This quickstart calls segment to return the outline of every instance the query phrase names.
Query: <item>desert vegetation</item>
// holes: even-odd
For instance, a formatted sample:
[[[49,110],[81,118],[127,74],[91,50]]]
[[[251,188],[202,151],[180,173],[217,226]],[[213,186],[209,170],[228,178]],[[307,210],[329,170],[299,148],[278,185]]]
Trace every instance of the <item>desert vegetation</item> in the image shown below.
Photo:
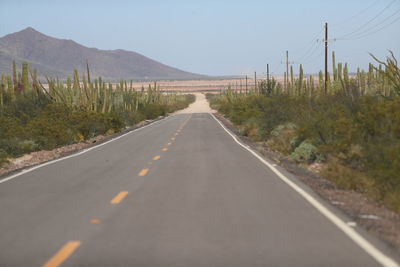
[[[356,75],[350,75],[347,64],[336,63],[333,53],[333,72],[329,77],[326,91],[322,71],[316,80],[311,76],[305,78],[301,64],[298,76],[294,76],[292,67],[289,76],[288,83],[282,84],[273,79],[260,81],[249,93],[242,93],[228,89],[220,95],[207,95],[212,106],[232,121],[238,128],[241,133],[254,141],[261,142],[270,149],[285,155],[290,159],[304,165],[320,162],[323,167],[320,175],[336,184],[341,189],[363,192],[396,211],[400,211],[400,71],[393,53],[384,61],[376,59],[376,64],[370,64],[368,71],[358,69]]]
[[[0,92],[0,165],[7,162],[7,158],[19,156],[23,154],[42,149],[52,149],[56,147],[82,141],[100,134],[110,134],[118,132],[127,127],[147,119],[153,119],[185,107],[194,100],[194,95],[187,95],[165,94],[161,93],[156,84],[137,90],[132,87],[132,82],[122,81],[114,87],[111,83],[104,82],[101,77],[94,79],[90,76],[89,66],[87,63],[87,72],[80,75],[75,69],[72,79],[70,78],[64,83],[55,78],[47,77],[45,85],[38,79],[36,71],[30,71],[27,63],[22,63],[22,71],[18,71],[14,61],[12,75],[1,75]]]

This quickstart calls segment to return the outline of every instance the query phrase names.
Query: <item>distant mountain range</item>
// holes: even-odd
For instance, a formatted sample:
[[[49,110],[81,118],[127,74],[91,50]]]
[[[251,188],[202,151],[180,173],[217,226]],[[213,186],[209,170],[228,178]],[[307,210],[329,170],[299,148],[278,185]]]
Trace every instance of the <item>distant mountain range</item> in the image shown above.
[[[72,76],[73,69],[77,69],[80,73],[86,69],[86,60],[88,60],[91,71],[91,76],[96,77],[100,76],[105,79],[112,80],[126,79],[127,80],[157,80],[164,79],[175,80],[198,79],[207,78],[207,76],[192,73],[180,70],[166,65],[146,57],[138,53],[119,49],[117,50],[101,50],[94,48],[89,48],[79,44],[71,40],[57,39],[43,34],[30,27],[21,31],[10,34],[0,38],[0,73],[11,73],[13,59],[19,64],[23,61],[28,62],[31,69],[36,69],[41,77],[46,75],[63,79]]]

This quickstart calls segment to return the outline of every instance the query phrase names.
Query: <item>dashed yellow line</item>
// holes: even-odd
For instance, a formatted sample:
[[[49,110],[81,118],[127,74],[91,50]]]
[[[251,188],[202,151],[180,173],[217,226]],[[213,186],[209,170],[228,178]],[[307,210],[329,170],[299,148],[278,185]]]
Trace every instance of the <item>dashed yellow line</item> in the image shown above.
[[[172,137],[171,140],[175,140],[175,137]]]
[[[169,149],[167,148],[163,148],[162,151],[167,151]]]
[[[100,220],[96,219],[92,219],[91,221],[90,219],[90,223],[95,224],[100,224]]]
[[[168,145],[166,146],[169,146],[173,143],[170,142],[166,144]]]
[[[138,176],[144,176],[148,173],[149,169],[145,168],[146,169],[142,169],[139,173]]]
[[[160,158],[160,156],[158,155],[156,156],[155,157],[154,155],[153,160],[159,160]]]
[[[69,258],[74,251],[80,246],[81,242],[79,241],[69,241],[48,261],[42,266],[45,267],[57,267],[61,265],[65,260]]]
[[[128,196],[128,192],[126,191],[122,191],[116,195],[110,202],[112,204],[117,204],[121,202],[123,198],[124,199],[126,196],[127,194]]]

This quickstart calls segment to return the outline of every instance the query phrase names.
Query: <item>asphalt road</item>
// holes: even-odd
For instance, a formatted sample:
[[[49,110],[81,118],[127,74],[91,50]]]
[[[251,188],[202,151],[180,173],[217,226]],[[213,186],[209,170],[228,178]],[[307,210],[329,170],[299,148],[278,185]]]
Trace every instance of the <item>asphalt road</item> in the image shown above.
[[[307,200],[281,179],[267,166],[235,141],[210,114],[183,114],[172,116],[82,154],[33,170],[0,184],[0,266],[151,266],[208,266],[381,266],[376,259],[317,209]],[[386,254],[384,245],[361,232],[369,244]],[[318,197],[282,170],[283,174],[319,201]],[[345,221],[345,217],[328,206],[329,210]]]

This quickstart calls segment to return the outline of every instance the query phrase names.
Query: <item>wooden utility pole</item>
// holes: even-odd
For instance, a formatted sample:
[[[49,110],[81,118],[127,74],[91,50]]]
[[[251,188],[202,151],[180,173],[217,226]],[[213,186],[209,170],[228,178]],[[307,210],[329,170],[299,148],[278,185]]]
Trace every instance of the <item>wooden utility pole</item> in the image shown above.
[[[270,81],[269,76],[269,64],[267,64],[267,84],[269,84],[269,79]]]
[[[254,90],[257,95],[257,79],[256,72],[254,72],[254,81],[255,85]]]
[[[241,79],[239,80],[240,84],[240,94],[242,94],[242,80]]]
[[[324,87],[325,95],[327,95],[328,91],[328,57],[328,23],[325,23],[325,57],[325,80]]]
[[[248,89],[248,78],[246,74],[246,78],[244,79],[246,79],[245,86],[245,92],[247,95]]]

